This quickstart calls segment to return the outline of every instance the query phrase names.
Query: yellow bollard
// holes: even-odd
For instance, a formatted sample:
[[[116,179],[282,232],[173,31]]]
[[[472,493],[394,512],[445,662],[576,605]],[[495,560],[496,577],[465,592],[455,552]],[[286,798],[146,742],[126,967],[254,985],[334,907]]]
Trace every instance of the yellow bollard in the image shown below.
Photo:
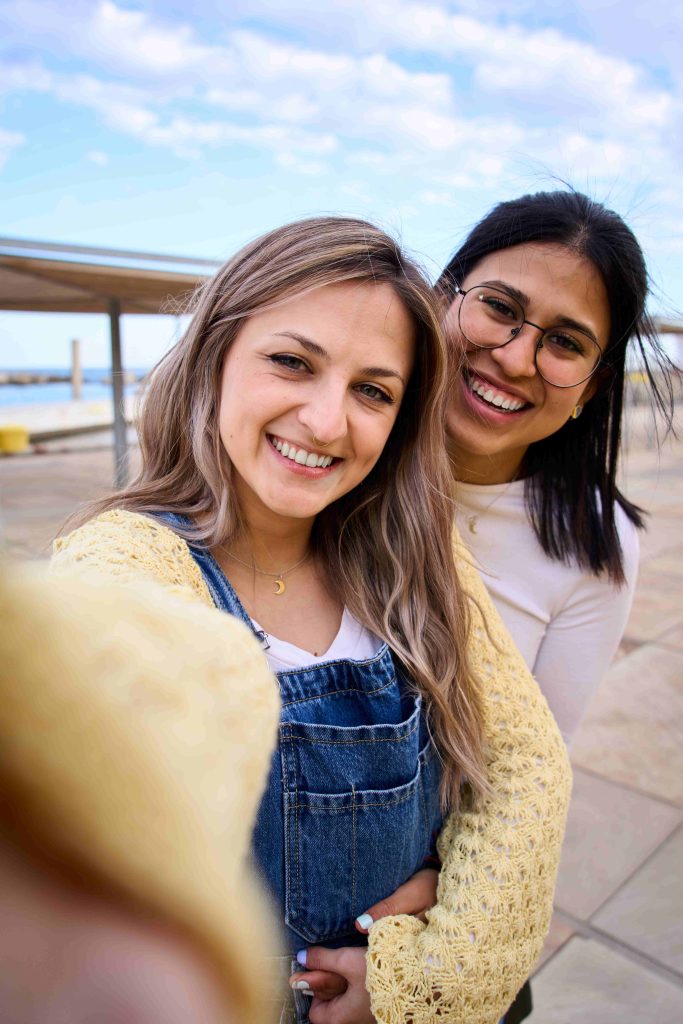
[[[0,452],[10,454],[20,453],[26,451],[29,446],[29,432],[25,427],[16,425],[5,425],[0,427]]]

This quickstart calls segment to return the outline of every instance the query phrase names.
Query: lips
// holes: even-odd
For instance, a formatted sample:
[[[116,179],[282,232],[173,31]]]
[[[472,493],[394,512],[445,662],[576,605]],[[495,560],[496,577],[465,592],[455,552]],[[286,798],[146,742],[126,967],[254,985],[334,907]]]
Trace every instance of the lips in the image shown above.
[[[267,435],[269,443],[284,457],[299,465],[312,469],[317,468],[327,468],[333,464],[342,461],[338,458],[327,454],[317,453],[303,447],[297,446],[274,435]]]
[[[468,389],[482,402],[499,412],[510,414],[518,413],[531,406],[530,402],[520,396],[497,386],[471,370],[465,372],[465,379]]]

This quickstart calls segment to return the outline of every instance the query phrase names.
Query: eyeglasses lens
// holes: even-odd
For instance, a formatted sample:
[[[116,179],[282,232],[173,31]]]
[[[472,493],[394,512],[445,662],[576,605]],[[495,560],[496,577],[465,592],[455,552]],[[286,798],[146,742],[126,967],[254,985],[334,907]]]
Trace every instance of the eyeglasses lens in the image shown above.
[[[523,328],[525,323],[525,312],[518,302],[506,293],[488,286],[475,286],[467,291],[462,300],[459,315],[460,328],[466,340],[478,348],[499,348],[512,341]],[[600,350],[593,340],[581,332],[564,328],[553,328],[545,331],[538,341],[536,349],[536,366],[542,377],[549,383],[562,387],[570,387],[585,381],[596,368],[601,357]]]

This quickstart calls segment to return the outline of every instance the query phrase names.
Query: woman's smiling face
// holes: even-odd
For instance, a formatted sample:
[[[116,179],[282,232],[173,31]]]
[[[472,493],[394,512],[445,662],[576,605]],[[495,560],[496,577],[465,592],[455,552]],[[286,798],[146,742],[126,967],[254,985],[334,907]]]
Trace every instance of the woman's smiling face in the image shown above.
[[[480,349],[468,344],[459,329],[458,312],[462,297],[457,295],[448,312],[445,326],[457,359],[464,353],[464,368],[454,383],[447,419],[447,431],[458,478],[475,483],[495,483],[514,479],[529,445],[556,432],[568,421],[576,404],[587,402],[593,393],[595,377],[573,387],[560,388],[547,383],[536,370],[535,353],[541,332],[526,323],[515,340],[497,349]],[[609,301],[604,283],[594,264],[565,246],[542,243],[529,243],[494,252],[482,259],[459,285],[464,291],[483,282],[524,295],[525,318],[547,330],[571,320],[593,336],[604,353],[610,333]]]
[[[397,416],[413,366],[415,329],[411,315],[391,285],[352,281],[321,287],[249,318],[240,330],[225,359],[221,386],[219,424],[221,441],[233,465],[234,485],[242,511],[248,522],[251,516],[309,519],[360,483],[368,475],[380,456]]]

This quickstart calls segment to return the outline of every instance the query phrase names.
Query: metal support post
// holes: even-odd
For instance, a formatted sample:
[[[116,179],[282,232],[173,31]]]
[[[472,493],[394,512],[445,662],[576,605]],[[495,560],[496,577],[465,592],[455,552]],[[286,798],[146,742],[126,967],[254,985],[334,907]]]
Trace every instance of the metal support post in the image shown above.
[[[114,421],[115,486],[120,489],[128,482],[128,456],[126,434],[124,387],[124,372],[122,362],[120,326],[120,301],[112,298],[109,304],[109,311],[111,338],[111,360]]]

